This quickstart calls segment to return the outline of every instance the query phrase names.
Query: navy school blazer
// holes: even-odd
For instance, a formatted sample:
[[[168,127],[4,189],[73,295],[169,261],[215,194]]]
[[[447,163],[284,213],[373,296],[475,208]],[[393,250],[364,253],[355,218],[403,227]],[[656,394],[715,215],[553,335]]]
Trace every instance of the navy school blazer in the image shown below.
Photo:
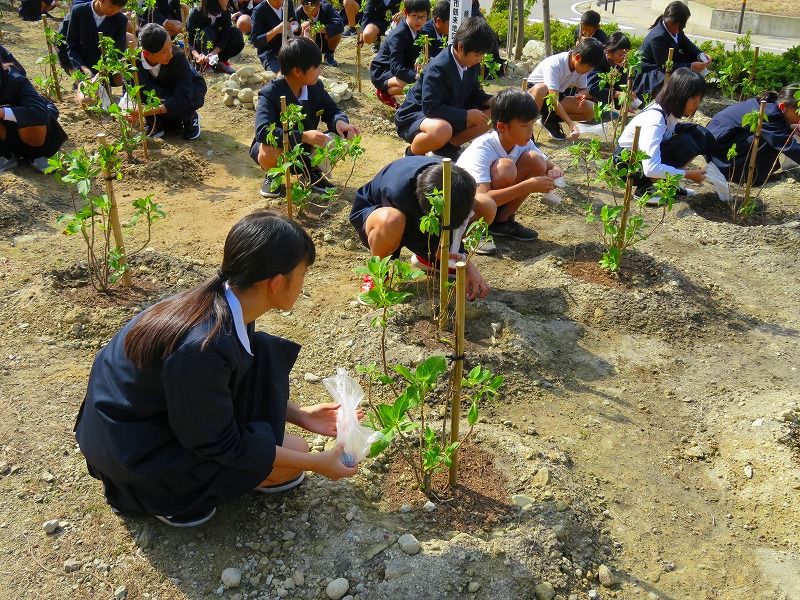
[[[682,67],[691,68],[691,63],[698,60],[698,56],[701,52],[697,46],[690,41],[683,31],[679,32],[676,41],[664,26],[662,19],[649,31],[640,48],[642,55],[642,72],[636,75],[634,82],[634,90],[640,97],[647,93],[653,93],[663,82],[666,76],[664,66],[668,58],[669,49],[674,47],[673,62],[673,71]]]
[[[104,36],[112,38],[115,46],[120,52],[124,52],[126,48],[126,36],[128,20],[124,14],[120,13],[104,19],[99,26],[95,24],[91,1],[73,5],[67,19],[62,23],[61,34],[66,30],[65,40],[66,56],[72,69],[79,70],[83,67],[88,67],[96,74],[94,67],[103,57],[100,49],[98,32],[102,32]]]
[[[405,20],[394,29],[388,35],[381,45],[378,53],[373,60],[370,67],[370,77],[373,84],[377,87],[385,91],[386,83],[391,77],[396,77],[408,83],[416,82],[415,62],[421,51],[421,47],[415,44],[415,39]]]

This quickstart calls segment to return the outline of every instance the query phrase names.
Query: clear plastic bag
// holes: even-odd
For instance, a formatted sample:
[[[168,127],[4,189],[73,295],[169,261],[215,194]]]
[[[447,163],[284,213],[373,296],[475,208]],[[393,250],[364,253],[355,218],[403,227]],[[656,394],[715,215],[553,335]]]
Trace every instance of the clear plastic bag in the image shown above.
[[[555,190],[552,190],[542,195],[541,202],[547,206],[555,206],[561,203],[563,199]],[[554,184],[557,188],[561,188],[565,187],[566,183],[564,176],[555,179]]]
[[[337,415],[337,444],[344,444],[344,451],[341,461],[347,466],[353,466],[365,458],[371,445],[379,438],[380,432],[361,425],[358,420],[357,409],[364,396],[364,392],[359,383],[349,375],[346,369],[339,367],[335,376],[323,379],[323,383],[336,403],[340,404]]]
[[[713,184],[719,198],[723,202],[730,202],[731,198],[729,184],[725,177],[716,165],[712,162],[707,164],[706,171],[706,179]]]

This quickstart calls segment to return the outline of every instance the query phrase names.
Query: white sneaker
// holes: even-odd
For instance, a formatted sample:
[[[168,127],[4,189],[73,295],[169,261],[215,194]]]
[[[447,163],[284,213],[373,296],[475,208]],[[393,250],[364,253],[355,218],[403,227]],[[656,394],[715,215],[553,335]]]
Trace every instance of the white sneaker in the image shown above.
[[[49,166],[49,161],[48,157],[37,157],[37,158],[30,160],[29,163],[32,167],[41,172],[44,173]]]
[[[17,166],[18,164],[17,158],[13,154],[8,158],[0,156],[0,173],[9,171]]]

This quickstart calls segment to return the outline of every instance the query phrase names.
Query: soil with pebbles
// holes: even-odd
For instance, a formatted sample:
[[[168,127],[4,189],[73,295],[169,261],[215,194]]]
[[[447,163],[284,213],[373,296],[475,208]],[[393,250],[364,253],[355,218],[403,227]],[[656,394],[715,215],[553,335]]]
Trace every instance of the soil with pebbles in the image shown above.
[[[72,206],[67,189],[25,166],[0,176],[0,353],[2,357],[0,447],[0,524],[4,561],[0,581],[3,596],[63,598],[321,598],[332,579],[347,578],[350,596],[361,598],[799,598],[800,582],[798,338],[800,327],[800,189],[791,172],[762,190],[763,213],[751,226],[732,225],[711,186],[703,183],[690,203],[678,203],[654,236],[629,253],[621,276],[610,276],[596,266],[597,228],[585,223],[585,204],[609,202],[610,194],[594,184],[587,199],[583,172],[570,166],[562,205],[547,209],[535,195],[524,204],[518,219],[540,230],[539,241],[527,243],[498,239],[499,254],[474,260],[494,289],[487,299],[468,305],[466,367],[482,364],[507,378],[500,399],[483,407],[464,471],[463,496],[441,489],[433,512],[390,457],[365,461],[357,477],[335,483],[313,475],[302,487],[278,497],[254,494],[220,508],[215,519],[197,530],[172,530],[148,517],[112,515],[75,446],[72,428],[94,354],[129,318],[145,307],[214,273],[227,229],[241,216],[264,205],[283,211],[282,203],[260,199],[261,173],[248,157],[253,112],[223,107],[223,94],[211,89],[202,112],[203,135],[191,143],[172,137],[153,143],[152,161],[125,158],[117,194],[125,220],[131,200],[153,192],[170,217],[156,226],[149,247],[131,259],[134,289],[102,297],[87,286],[82,242],[59,234],[54,220]],[[318,377],[379,360],[379,340],[371,325],[374,313],[354,303],[359,281],[353,270],[367,259],[346,219],[353,190],[404,149],[366,81],[364,94],[342,104],[365,133],[366,152],[342,198],[331,206],[311,206],[301,220],[317,241],[318,260],[293,311],[266,315],[258,326],[305,345],[291,378],[293,399],[305,404],[327,399]],[[388,362],[414,365],[434,352],[450,354],[434,340],[424,280],[409,287],[414,296],[390,318]],[[8,46],[27,65],[33,65],[42,45],[40,28],[10,16],[4,24]],[[82,115],[65,100],[60,106],[72,145],[91,145],[102,125]],[[328,73],[353,83],[353,45],[346,39],[337,55],[344,68]],[[562,167],[571,163],[565,148],[540,138],[541,147]],[[223,589],[219,576],[230,566],[243,572],[239,588]],[[396,541],[409,532],[423,545],[416,555],[405,554]],[[146,234],[138,227],[127,235],[131,249],[145,244]],[[256,64],[251,48],[233,65]],[[56,518],[59,526],[49,535],[41,527]],[[432,415],[443,409],[433,400]]]

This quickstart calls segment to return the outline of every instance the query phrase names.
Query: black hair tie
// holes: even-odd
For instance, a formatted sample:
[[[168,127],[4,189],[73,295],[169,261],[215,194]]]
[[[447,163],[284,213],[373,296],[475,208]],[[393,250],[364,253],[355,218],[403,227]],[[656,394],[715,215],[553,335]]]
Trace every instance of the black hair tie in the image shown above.
[[[225,283],[228,279],[228,277],[226,273],[220,269],[220,270],[217,271],[216,276],[220,283]]]

